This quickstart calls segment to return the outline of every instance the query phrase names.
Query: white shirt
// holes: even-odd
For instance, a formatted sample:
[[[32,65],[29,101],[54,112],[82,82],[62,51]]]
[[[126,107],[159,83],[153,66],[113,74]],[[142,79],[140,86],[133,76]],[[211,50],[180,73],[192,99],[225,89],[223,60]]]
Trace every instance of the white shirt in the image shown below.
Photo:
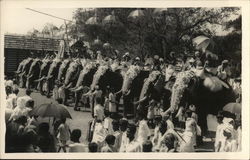
[[[95,104],[94,111],[94,116],[98,117],[97,118],[97,120],[99,120],[103,121],[104,117],[104,111],[103,107],[99,104],[97,104],[96,106]]]
[[[81,143],[72,143],[74,144],[69,144],[69,152],[88,152],[88,146]]]
[[[116,102],[115,95],[113,93],[110,93],[109,96],[109,112],[116,112],[116,107],[115,100]]]
[[[137,139],[139,143],[140,142],[141,144],[146,141],[147,141],[148,137],[151,136],[151,132],[147,124],[147,121],[145,120],[141,120],[139,123],[138,135]]]

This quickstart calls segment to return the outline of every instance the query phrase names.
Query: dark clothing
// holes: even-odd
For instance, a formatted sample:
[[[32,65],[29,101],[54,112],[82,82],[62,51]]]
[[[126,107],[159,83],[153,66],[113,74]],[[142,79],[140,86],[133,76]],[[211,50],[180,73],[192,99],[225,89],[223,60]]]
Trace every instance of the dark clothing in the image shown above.
[[[53,136],[51,134],[47,133],[48,134],[40,135],[38,136],[38,140],[37,145],[41,150],[43,152],[56,152],[54,140]]]

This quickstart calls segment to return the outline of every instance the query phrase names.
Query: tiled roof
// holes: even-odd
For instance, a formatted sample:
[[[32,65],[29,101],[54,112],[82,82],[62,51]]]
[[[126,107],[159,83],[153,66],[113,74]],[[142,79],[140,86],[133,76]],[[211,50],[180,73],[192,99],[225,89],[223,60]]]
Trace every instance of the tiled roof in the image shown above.
[[[49,51],[56,50],[54,51],[58,50],[58,46],[60,41],[59,39],[46,38],[40,37],[34,37],[23,35],[5,35],[4,38],[4,48],[21,49],[39,50],[47,50]]]

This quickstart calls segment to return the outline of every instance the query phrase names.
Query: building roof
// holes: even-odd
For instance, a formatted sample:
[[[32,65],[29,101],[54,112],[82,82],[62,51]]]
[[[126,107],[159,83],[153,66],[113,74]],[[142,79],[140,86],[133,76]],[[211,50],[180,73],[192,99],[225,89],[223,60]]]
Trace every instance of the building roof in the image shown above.
[[[39,37],[33,37],[26,35],[16,35],[6,34],[4,37],[4,48],[19,49],[39,50],[56,51],[58,50],[59,42],[60,44],[60,39],[56,39]]]

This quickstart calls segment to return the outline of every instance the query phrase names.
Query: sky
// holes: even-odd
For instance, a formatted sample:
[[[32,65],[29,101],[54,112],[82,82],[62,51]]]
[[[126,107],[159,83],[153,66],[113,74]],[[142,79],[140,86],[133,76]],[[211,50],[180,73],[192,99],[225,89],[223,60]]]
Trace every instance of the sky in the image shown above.
[[[60,27],[63,23],[64,25],[64,21],[59,19],[54,18],[41,14],[28,10],[24,8],[9,8],[4,11],[4,17],[3,21],[4,27],[4,33],[27,34],[26,33],[34,28],[35,29],[42,30],[46,23],[52,23],[58,27]],[[31,8],[33,9],[50,14],[51,14],[58,17],[70,20],[72,20],[73,12],[77,9],[75,8]]]

